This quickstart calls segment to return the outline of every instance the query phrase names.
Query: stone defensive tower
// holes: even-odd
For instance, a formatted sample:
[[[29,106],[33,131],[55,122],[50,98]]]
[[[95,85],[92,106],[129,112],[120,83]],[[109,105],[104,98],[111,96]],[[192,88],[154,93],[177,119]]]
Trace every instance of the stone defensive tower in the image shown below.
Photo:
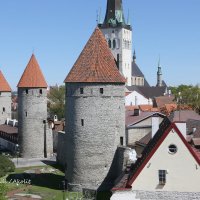
[[[99,28],[96,28],[70,72],[65,80],[66,88],[66,106],[65,110],[66,128],[66,147],[65,151],[66,155],[66,161],[65,165],[66,169],[65,173],[69,188],[73,190],[80,190],[84,188],[97,189],[104,181],[104,184],[109,184],[105,179],[111,167],[118,145],[123,145],[125,138],[125,114],[124,106],[125,80],[118,70],[112,54],[102,33]],[[114,173],[116,169],[112,171]]]
[[[11,118],[11,89],[8,83],[3,75],[3,74],[0,70],[0,124],[4,124],[7,118]]]
[[[131,87],[132,56],[132,28],[129,22],[127,23],[124,16],[123,9],[122,0],[107,0],[107,6],[105,18],[103,22],[104,23],[99,22],[99,27],[103,33],[112,52],[117,62],[118,67],[120,72],[123,74],[127,81],[127,85]]]
[[[18,84],[18,108],[19,138],[20,152],[22,157],[28,158],[41,157],[45,157],[49,156],[52,151],[52,134],[49,130],[46,124],[47,114],[47,84],[37,61],[34,55],[32,55],[30,60]]]

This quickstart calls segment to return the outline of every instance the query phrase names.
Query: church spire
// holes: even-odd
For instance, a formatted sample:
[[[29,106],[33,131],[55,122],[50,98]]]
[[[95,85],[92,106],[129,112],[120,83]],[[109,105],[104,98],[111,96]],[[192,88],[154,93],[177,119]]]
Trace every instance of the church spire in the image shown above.
[[[159,57],[158,65],[157,78],[157,86],[160,87],[162,86],[162,73],[160,63],[160,59]]]
[[[122,0],[107,0],[107,6],[105,18],[103,24],[99,24],[100,27],[124,27],[128,29],[131,29],[131,26],[126,23],[124,15],[123,10]]]

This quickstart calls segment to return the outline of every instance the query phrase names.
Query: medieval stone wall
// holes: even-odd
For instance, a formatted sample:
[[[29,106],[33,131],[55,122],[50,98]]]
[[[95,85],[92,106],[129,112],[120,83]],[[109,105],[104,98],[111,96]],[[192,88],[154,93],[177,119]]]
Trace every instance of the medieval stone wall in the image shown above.
[[[36,88],[34,89],[18,88],[18,95],[19,101],[18,105],[19,135],[19,142],[21,154],[22,157],[29,158],[40,157],[44,157],[44,144],[45,132],[46,134],[46,144],[48,143],[47,141],[49,141],[52,136],[52,132],[49,132],[46,122],[43,121],[47,119],[47,92],[46,88]],[[52,149],[52,143],[47,145],[47,150]],[[48,156],[51,152],[47,152]],[[51,148],[49,146],[50,144]]]
[[[5,122],[7,118],[11,118],[11,92],[0,92],[0,124],[5,124]]]
[[[125,90],[124,85],[110,84],[68,83],[66,85],[66,107],[65,111],[66,115],[66,145],[65,149],[66,153],[66,177],[73,190],[79,190],[83,188],[98,188],[104,180],[110,169],[118,145],[120,145],[120,136],[125,145],[125,127],[124,94]],[[110,180],[116,176],[112,174]],[[103,94],[101,93],[103,89]]]

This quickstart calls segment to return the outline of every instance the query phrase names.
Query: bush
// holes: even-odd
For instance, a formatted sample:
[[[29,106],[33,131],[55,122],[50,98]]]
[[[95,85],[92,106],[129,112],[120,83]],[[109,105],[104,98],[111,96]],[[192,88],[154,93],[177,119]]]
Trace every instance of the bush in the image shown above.
[[[6,175],[7,173],[12,172],[15,170],[15,166],[13,162],[6,157],[2,155],[0,155],[0,177],[2,177]]]
[[[8,190],[8,189],[4,183],[0,183],[0,200],[4,200],[8,199],[5,197]]]

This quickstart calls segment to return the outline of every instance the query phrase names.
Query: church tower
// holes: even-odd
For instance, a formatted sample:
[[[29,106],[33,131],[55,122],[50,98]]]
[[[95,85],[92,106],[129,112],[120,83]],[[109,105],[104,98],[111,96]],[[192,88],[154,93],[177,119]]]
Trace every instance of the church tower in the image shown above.
[[[161,67],[160,64],[160,60],[158,64],[157,78],[157,85],[155,86],[159,87],[163,86],[162,75]]]
[[[48,129],[46,124],[47,116],[47,84],[37,61],[33,53],[31,57],[29,62],[18,84],[18,109],[19,137],[20,153],[22,157],[29,158],[40,158],[49,156],[52,152],[52,137],[51,133]]]
[[[5,123],[7,118],[11,118],[11,89],[2,72],[0,70],[0,124],[4,124]]]
[[[132,63],[132,29],[130,25],[131,24],[126,23],[124,16],[122,2],[122,0],[107,0],[107,6],[105,18],[103,23],[99,22],[98,26],[100,28],[104,35],[116,61],[119,71],[123,74],[126,79],[126,84],[131,87]]]
[[[65,129],[66,135],[66,146],[65,151],[66,155],[65,172],[66,178],[68,182],[69,189],[74,190],[80,190],[84,188],[95,189],[95,190],[101,186],[103,181],[105,185],[109,185],[117,175],[111,174],[112,178],[106,181],[106,177],[111,173],[116,173],[117,165],[113,171],[111,167],[118,145],[125,145],[125,114],[124,105],[125,79],[118,71],[114,58],[100,29],[96,28],[65,80],[66,92],[66,98],[65,113],[66,125]]]

